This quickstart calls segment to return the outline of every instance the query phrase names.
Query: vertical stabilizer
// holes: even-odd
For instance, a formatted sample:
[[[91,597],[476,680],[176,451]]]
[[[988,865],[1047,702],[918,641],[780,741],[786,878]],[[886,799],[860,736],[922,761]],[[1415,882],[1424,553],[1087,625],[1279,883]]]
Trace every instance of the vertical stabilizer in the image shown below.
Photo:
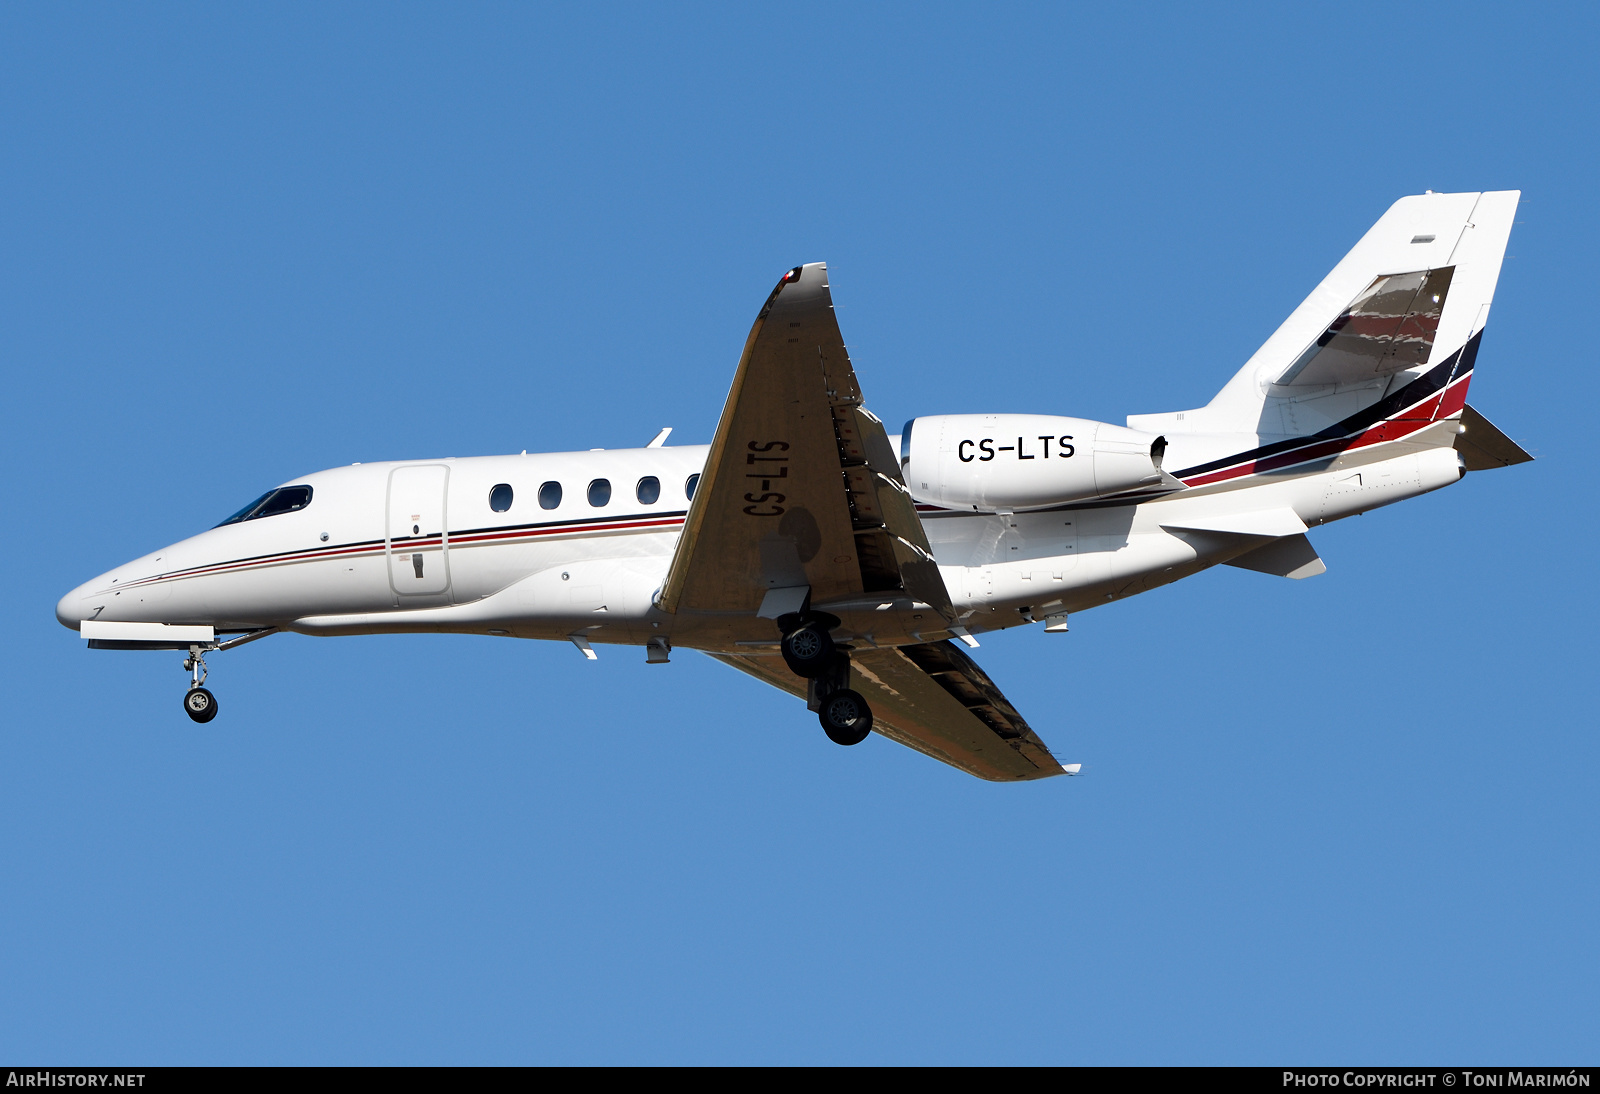
[[[1324,434],[1368,410],[1388,409],[1388,402],[1407,401],[1394,412],[1443,419],[1460,415],[1480,333],[1486,323],[1520,191],[1411,195],[1396,202],[1249,360],[1207,406],[1184,412],[1129,416],[1128,426],[1173,438],[1186,434],[1214,435],[1220,449],[1250,433],[1263,441]],[[1196,436],[1195,457],[1208,446]]]

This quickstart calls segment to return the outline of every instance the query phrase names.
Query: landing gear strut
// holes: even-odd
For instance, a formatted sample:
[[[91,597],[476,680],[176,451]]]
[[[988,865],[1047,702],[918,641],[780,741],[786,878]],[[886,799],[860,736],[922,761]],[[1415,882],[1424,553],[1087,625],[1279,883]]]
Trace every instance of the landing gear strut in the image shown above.
[[[202,648],[196,645],[190,647],[190,653],[184,664],[184,668],[192,673],[191,684],[183,699],[184,710],[192,720],[198,723],[207,723],[217,715],[218,705],[213,694],[203,686],[207,673]]]
[[[188,655],[183,664],[184,670],[191,672],[191,683],[183,698],[184,711],[196,723],[207,723],[216,717],[218,706],[216,698],[204,685],[207,675],[205,653],[218,652],[251,642],[277,632],[277,627],[267,626],[205,644],[192,644],[188,646]],[[163,643],[154,644],[148,648],[181,649],[176,643],[170,645]]]
[[[779,649],[792,672],[808,680],[808,707],[817,713],[822,726],[829,739],[840,745],[855,745],[866,739],[873,725],[873,716],[865,699],[850,687],[850,663],[848,653],[837,648],[829,631],[840,621],[820,615],[786,616],[778,621],[783,636]]]

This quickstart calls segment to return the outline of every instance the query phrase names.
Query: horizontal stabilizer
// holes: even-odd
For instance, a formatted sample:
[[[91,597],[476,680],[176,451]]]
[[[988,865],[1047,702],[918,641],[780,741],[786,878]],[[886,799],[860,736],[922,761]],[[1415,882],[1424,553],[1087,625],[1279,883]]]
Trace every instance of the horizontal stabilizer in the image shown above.
[[[1458,434],[1453,446],[1461,456],[1466,470],[1473,471],[1498,468],[1531,461],[1533,457],[1469,405],[1465,405],[1459,421],[1464,431]]]
[[[1183,530],[1241,536],[1271,538],[1303,535],[1308,527],[1291,508],[1282,508],[1179,519],[1162,523],[1161,527],[1170,531]]]
[[[1302,579],[1324,573],[1327,568],[1305,535],[1299,534],[1277,539],[1225,562],[1228,565],[1293,579]]]

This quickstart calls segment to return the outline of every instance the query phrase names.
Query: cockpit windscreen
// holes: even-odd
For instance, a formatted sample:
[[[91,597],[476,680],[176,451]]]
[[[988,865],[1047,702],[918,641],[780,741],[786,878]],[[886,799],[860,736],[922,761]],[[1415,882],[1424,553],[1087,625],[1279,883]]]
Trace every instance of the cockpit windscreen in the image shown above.
[[[273,490],[255,500],[216,526],[218,527],[295,511],[308,507],[314,490],[308,485],[296,485]]]

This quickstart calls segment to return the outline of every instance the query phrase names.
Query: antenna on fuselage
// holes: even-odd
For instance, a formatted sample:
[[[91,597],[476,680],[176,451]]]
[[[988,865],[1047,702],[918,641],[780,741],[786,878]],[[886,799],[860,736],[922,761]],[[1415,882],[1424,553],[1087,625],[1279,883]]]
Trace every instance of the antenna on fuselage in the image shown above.
[[[658,448],[663,447],[667,438],[673,430],[673,427],[664,427],[660,431],[646,446],[648,448]]]

